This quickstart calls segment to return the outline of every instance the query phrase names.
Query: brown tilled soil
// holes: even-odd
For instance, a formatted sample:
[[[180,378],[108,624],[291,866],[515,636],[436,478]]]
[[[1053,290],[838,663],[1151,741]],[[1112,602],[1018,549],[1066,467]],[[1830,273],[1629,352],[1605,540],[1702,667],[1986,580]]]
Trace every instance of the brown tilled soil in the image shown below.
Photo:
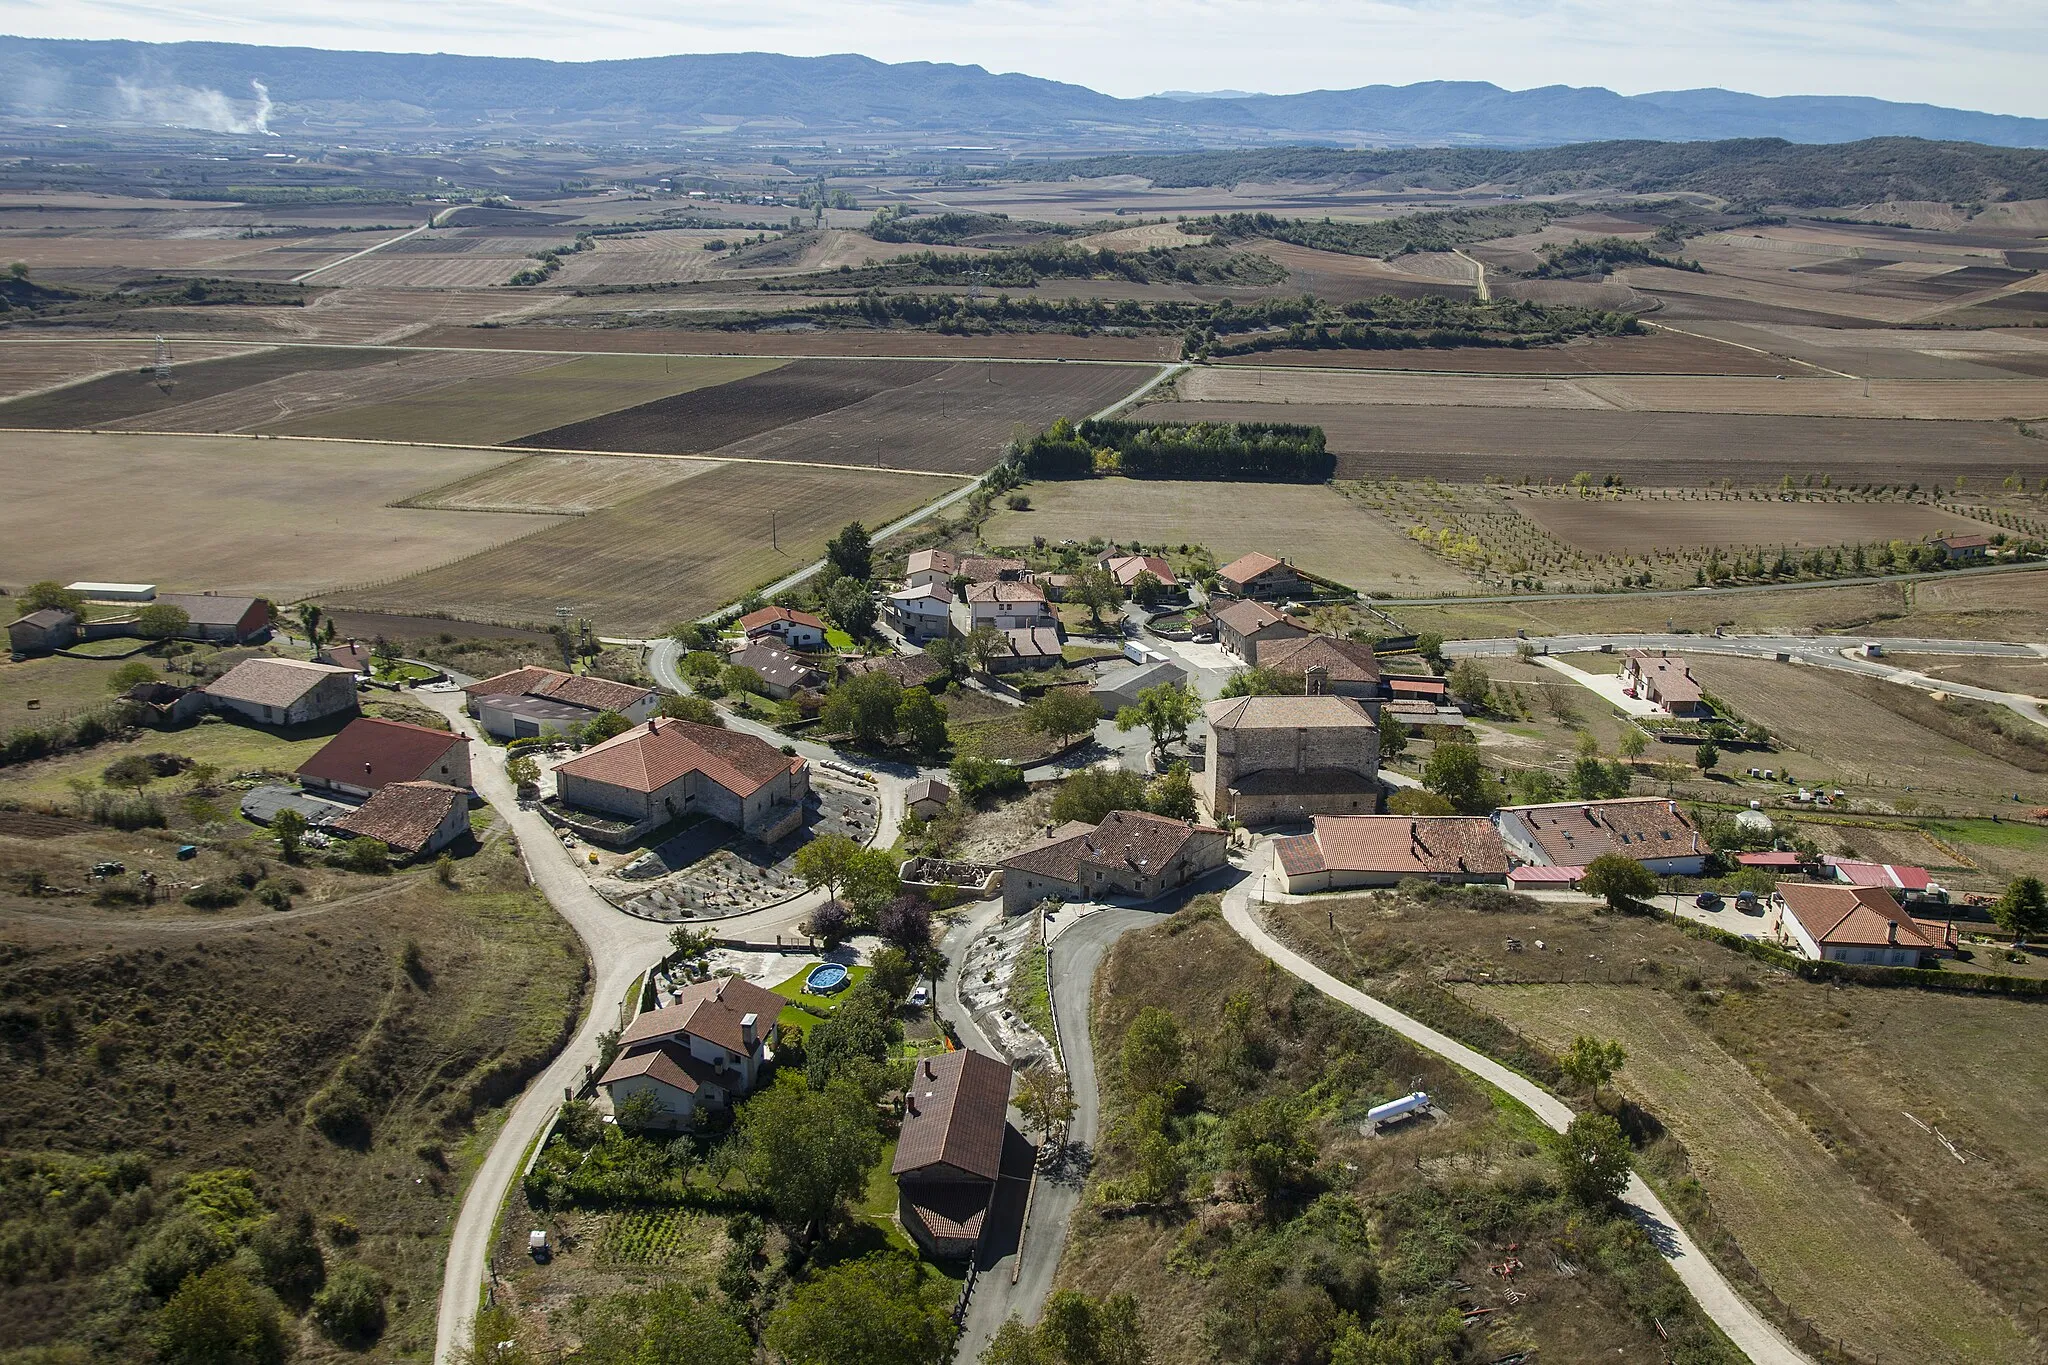
[[[781,426],[842,408],[937,373],[942,367],[928,363],[882,361],[860,364],[813,361],[799,362],[729,384],[689,392],[528,435],[509,444],[540,448],[634,451],[652,453],[692,453],[708,451]]]
[[[173,385],[168,392],[159,389],[147,375],[129,370],[0,406],[0,427],[91,428],[136,419],[295,374],[349,369],[390,359],[386,352],[286,347],[232,358],[179,365],[174,347]],[[149,348],[143,347],[136,357],[137,367],[150,363]]]
[[[1578,471],[1618,475],[1634,486],[1675,486],[1718,482],[1775,483],[1784,475],[1826,474],[1842,484],[1992,479],[2041,467],[2043,447],[2002,423],[1565,410],[1171,402],[1145,405],[1140,413],[1152,420],[1271,421],[1284,412],[1285,420],[1322,426],[1338,459],[1338,477],[1421,477],[1470,482],[1501,476],[1567,480]]]
[[[673,328],[607,328],[564,326],[488,327],[442,327],[421,334],[415,342],[428,347],[477,347],[689,355],[712,354],[779,356],[835,355],[856,358],[920,357],[981,359],[1169,360],[1179,353],[1177,336],[1094,336],[1081,338],[1049,333],[949,336],[908,330],[859,331],[810,329],[746,332]]]
[[[1734,346],[1668,333],[1658,333],[1644,337],[1592,338],[1561,345],[1520,349],[1467,347],[1421,350],[1383,351],[1328,350],[1274,351],[1234,358],[1222,363],[1241,365],[1303,366],[1354,369],[1421,370],[1516,374],[1777,374],[1786,368],[1785,362]]]

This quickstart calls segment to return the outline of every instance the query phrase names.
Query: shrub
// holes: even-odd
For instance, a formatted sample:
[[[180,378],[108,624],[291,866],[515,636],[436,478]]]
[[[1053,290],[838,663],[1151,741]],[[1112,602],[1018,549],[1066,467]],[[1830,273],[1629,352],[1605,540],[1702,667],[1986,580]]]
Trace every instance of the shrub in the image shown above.
[[[323,1256],[315,1236],[313,1220],[309,1212],[301,1210],[281,1211],[262,1223],[251,1236],[249,1246],[264,1282],[288,1302],[303,1304],[325,1282],[326,1270]]]
[[[194,886],[183,898],[184,903],[195,908],[212,910],[227,908],[239,904],[244,897],[244,891],[232,882],[210,880]]]
[[[285,1325],[274,1300],[229,1266],[220,1264],[187,1282],[163,1309],[152,1343],[164,1365],[267,1365],[287,1359],[289,1346]]]
[[[357,838],[348,842],[342,851],[330,857],[329,864],[364,874],[379,875],[390,872],[389,850],[382,842],[369,838]]]
[[[137,1254],[132,1264],[137,1281],[146,1292],[159,1299],[169,1299],[187,1279],[225,1260],[232,1250],[229,1241],[213,1228],[190,1213],[180,1213],[161,1224]]]
[[[330,1338],[343,1344],[360,1345],[373,1341],[385,1326],[384,1285],[373,1272],[360,1264],[351,1262],[338,1267],[324,1288],[313,1300],[312,1317]]]

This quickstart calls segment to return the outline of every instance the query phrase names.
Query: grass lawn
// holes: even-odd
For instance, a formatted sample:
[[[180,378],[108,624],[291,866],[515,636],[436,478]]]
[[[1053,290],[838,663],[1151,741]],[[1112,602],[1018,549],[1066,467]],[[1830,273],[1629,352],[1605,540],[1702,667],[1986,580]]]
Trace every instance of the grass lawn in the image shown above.
[[[835,627],[826,630],[826,642],[828,646],[835,650],[852,652],[856,647],[856,643],[851,635]]]
[[[317,725],[278,733],[224,720],[209,720],[183,730],[168,732],[142,730],[131,739],[68,752],[40,762],[0,770],[0,794],[26,800],[64,802],[72,799],[67,780],[81,776],[97,782],[106,767],[125,755],[170,752],[216,766],[225,779],[246,772],[292,773],[331,739],[350,717],[338,717]]]
[[[68,647],[74,654],[85,655],[95,659],[123,659],[151,648],[151,642],[137,639],[117,637],[90,641],[80,641]]]
[[[1069,664],[1082,663],[1090,660],[1122,657],[1122,650],[1118,648],[1068,644],[1063,647],[1062,653],[1064,662]]]
[[[815,1009],[828,1016],[836,1007],[836,1002],[846,991],[830,996],[807,994],[804,989],[804,980],[811,968],[806,968],[771,988],[777,994],[792,1002],[779,1013],[777,1023],[785,1029],[804,1035],[820,1020],[821,1015],[809,1012]],[[848,991],[866,976],[870,968],[864,965],[849,966]]]

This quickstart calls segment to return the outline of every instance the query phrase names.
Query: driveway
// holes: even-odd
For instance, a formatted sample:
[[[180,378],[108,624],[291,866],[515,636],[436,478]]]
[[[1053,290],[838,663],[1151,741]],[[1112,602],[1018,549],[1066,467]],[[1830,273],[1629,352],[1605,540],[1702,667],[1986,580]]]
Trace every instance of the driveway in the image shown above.
[[[1568,1106],[1523,1076],[1325,972],[1268,933],[1252,898],[1271,857],[1271,843],[1263,841],[1247,864],[1254,872],[1224,895],[1225,921],[1257,951],[1326,995],[1362,1013],[1502,1091],[1528,1108],[1552,1130],[1563,1132],[1575,1116]],[[1705,1256],[1640,1177],[1632,1174],[1624,1201],[1705,1313],[1755,1365],[1811,1365],[1811,1361],[1795,1348],[1744,1299]]]
[[[1553,656],[1543,655],[1535,661],[1540,665],[1561,674],[1583,687],[1593,692],[1627,715],[1641,717],[1664,715],[1663,709],[1654,703],[1631,696],[1623,689],[1618,675],[1604,675],[1582,670]]]

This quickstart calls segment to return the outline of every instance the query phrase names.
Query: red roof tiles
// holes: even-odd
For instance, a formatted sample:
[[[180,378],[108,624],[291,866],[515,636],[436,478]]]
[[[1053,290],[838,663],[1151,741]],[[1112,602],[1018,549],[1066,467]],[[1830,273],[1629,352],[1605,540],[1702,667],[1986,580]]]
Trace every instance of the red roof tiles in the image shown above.
[[[643,793],[653,793],[695,770],[740,797],[745,798],[785,773],[800,771],[806,762],[800,757],[789,757],[756,736],[670,718],[657,718],[604,742],[561,765],[556,771],[595,782]]]

